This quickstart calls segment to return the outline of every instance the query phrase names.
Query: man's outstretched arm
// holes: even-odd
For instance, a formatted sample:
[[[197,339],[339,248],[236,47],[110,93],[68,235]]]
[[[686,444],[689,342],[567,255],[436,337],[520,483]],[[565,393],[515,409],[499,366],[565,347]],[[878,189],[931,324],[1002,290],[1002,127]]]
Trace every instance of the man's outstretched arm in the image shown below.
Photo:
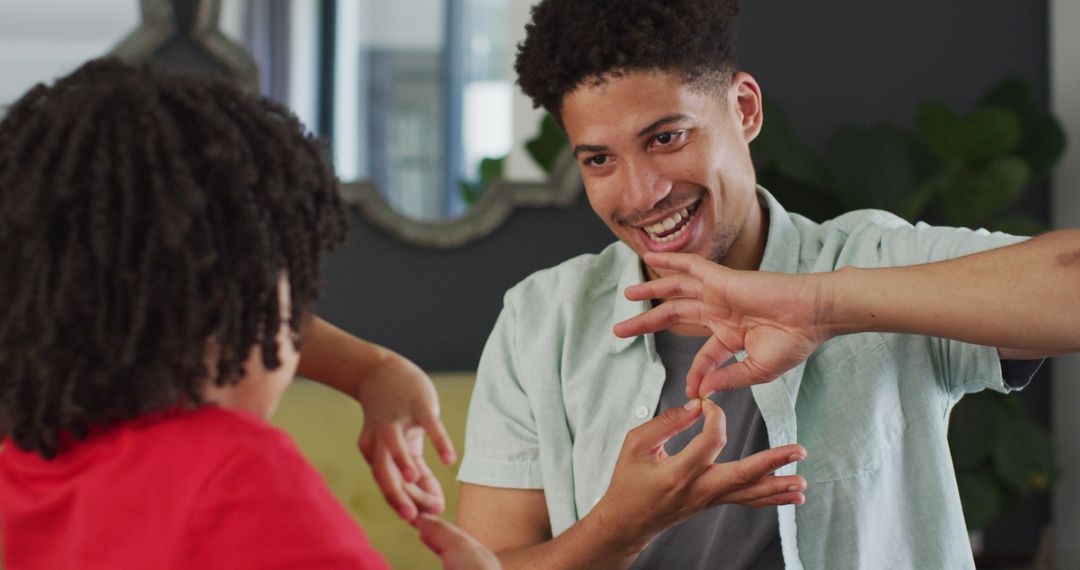
[[[767,450],[732,463],[714,463],[726,442],[726,422],[722,410],[710,401],[690,400],[688,407],[671,409],[627,433],[609,488],[587,516],[553,539],[543,490],[507,489],[464,484],[460,495],[458,524],[499,556],[504,568],[556,569],[575,568],[627,568],[652,539],[672,526],[709,507],[729,503],[757,506],[804,503],[806,482],[801,476],[774,476],[772,472],[805,457],[805,450],[796,444]],[[691,426],[704,410],[705,420],[702,431],[683,451],[671,457],[662,448],[667,439]]]

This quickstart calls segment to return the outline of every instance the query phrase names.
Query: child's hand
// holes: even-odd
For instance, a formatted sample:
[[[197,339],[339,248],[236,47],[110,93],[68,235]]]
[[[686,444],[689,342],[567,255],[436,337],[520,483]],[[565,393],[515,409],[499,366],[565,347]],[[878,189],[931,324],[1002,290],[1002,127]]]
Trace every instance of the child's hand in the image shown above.
[[[445,570],[498,570],[502,565],[494,554],[459,528],[436,517],[426,514],[418,517],[414,522],[423,543],[439,556]]]
[[[364,424],[359,443],[360,449],[372,469],[374,477],[386,499],[404,520],[411,521],[421,512],[440,514],[445,506],[442,488],[423,458],[423,439],[426,432],[443,462],[448,465],[457,460],[454,447],[439,418],[439,404],[433,382],[419,367],[405,358],[394,355],[368,374],[358,388],[356,396],[364,410]]]

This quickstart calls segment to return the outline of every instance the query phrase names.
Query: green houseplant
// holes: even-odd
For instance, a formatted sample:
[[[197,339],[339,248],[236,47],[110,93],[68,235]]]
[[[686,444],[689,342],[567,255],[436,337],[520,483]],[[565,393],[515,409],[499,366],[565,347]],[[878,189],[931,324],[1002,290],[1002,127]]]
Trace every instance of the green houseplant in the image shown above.
[[[1013,77],[993,86],[969,115],[961,116],[939,101],[928,101],[918,105],[916,129],[910,130],[888,125],[840,127],[818,152],[800,140],[779,107],[767,106],[765,128],[751,147],[759,165],[759,180],[789,209],[821,221],[851,210],[865,208],[886,209],[912,222],[921,220],[936,224],[998,230],[1028,236],[1046,229],[1037,220],[1009,212],[1024,190],[1045,177],[1064,151],[1065,139],[1060,123],[1034,103],[1028,84]],[[1017,399],[988,391],[965,397],[954,409],[950,423],[949,440],[968,529],[982,529],[1032,491],[1045,489],[1054,476],[1052,444],[1047,430],[1027,414]]]

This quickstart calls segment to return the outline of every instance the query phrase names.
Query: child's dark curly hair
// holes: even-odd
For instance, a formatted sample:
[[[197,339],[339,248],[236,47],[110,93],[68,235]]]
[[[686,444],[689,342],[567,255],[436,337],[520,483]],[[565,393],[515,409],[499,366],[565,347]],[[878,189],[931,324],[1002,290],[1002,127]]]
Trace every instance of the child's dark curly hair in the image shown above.
[[[91,61],[50,87],[38,85],[12,105],[0,125],[0,346],[0,431],[20,447],[52,458],[64,437],[84,438],[90,427],[181,404],[198,404],[206,377],[221,385],[237,380],[252,346],[260,346],[266,367],[278,367],[276,334],[284,317],[295,334],[318,292],[322,252],[343,243],[348,223],[324,149],[287,109],[221,80],[175,74],[111,60]],[[290,282],[292,314],[280,315],[278,289],[283,272]],[[210,338],[221,353],[215,370],[207,370],[204,348]]]
[[[710,87],[723,87],[737,67],[735,43],[739,0],[546,0],[532,8],[532,21],[526,27],[526,39],[519,45],[515,65],[519,85],[536,107],[543,107],[561,125],[561,106],[564,96],[586,81],[602,82],[606,77],[628,71],[661,70],[679,72],[687,82]]]

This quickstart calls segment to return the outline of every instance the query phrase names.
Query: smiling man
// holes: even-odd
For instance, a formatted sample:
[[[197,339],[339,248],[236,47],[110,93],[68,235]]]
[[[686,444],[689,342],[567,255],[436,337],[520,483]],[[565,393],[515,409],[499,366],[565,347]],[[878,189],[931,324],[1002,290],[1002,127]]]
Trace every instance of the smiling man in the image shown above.
[[[738,3],[733,0],[545,0],[536,6],[516,63],[521,88],[563,126],[577,159],[591,206],[620,240],[598,254],[578,257],[531,276],[510,290],[481,360],[467,432],[458,523],[499,555],[506,568],[971,568],[973,564],[946,439],[949,410],[963,394],[987,388],[1006,391],[1024,386],[1043,356],[1080,348],[1080,317],[1077,313],[1080,239],[1073,231],[1028,240],[984,231],[910,224],[883,211],[857,211],[821,224],[785,210],[756,180],[748,146],[763,126],[762,93],[754,78],[736,67],[734,40]]]

